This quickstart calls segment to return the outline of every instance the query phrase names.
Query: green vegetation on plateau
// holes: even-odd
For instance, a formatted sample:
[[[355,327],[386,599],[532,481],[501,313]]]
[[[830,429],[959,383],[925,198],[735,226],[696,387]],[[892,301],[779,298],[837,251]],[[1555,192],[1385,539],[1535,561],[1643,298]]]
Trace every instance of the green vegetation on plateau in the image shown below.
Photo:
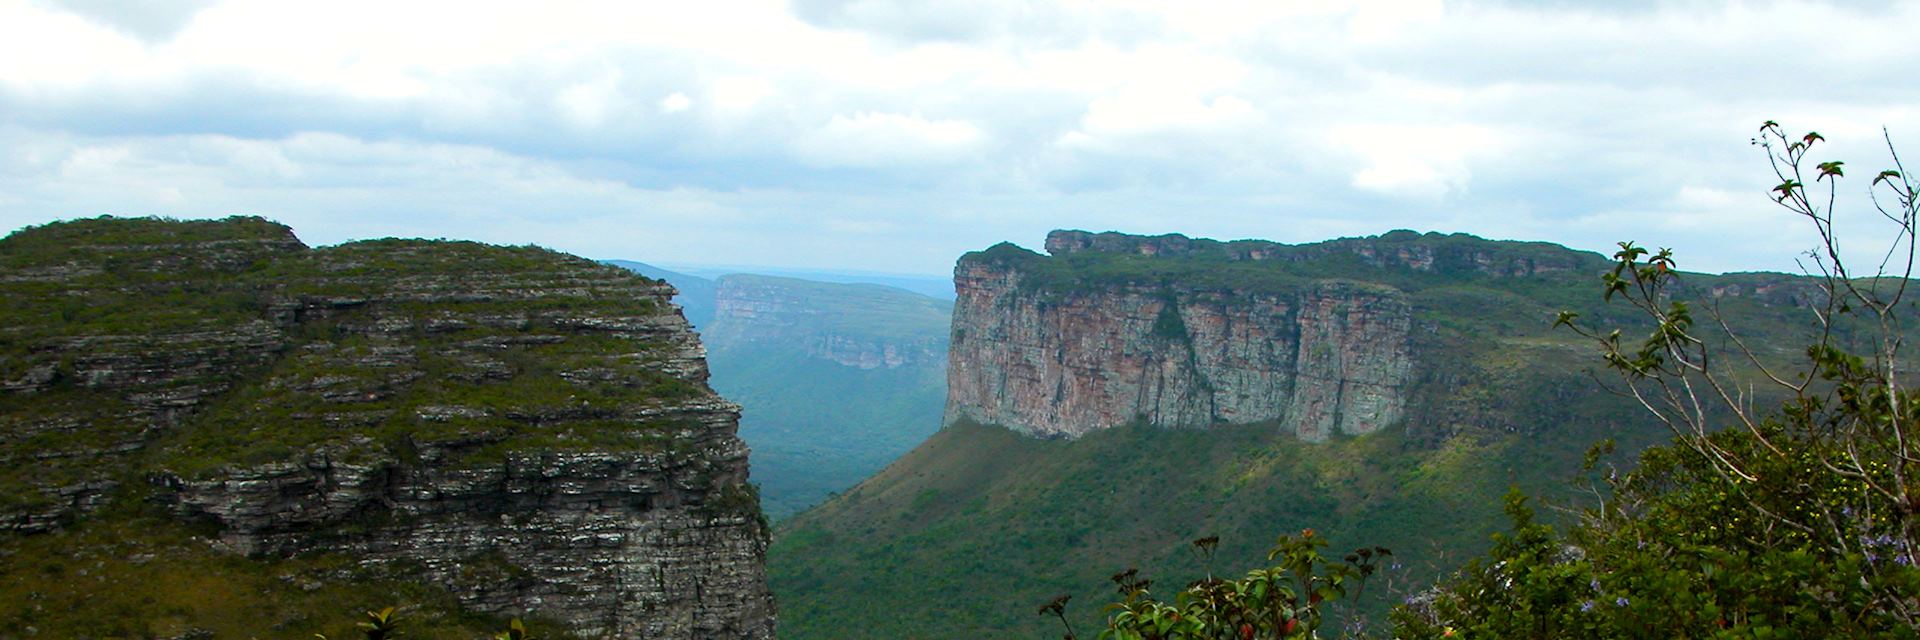
[[[682,452],[686,421],[671,408],[713,399],[712,391],[673,368],[686,354],[652,293],[654,282],[626,271],[537,247],[497,247],[468,242],[381,239],[309,250],[284,226],[258,218],[182,221],[102,217],[27,228],[0,241],[0,385],[0,525],[0,626],[8,637],[173,637],[193,631],[220,637],[351,637],[356,612],[402,604],[412,637],[480,637],[505,626],[503,620],[463,614],[446,589],[409,582],[404,566],[374,570],[322,550],[289,558],[237,558],[211,542],[217,532],[181,523],[150,488],[176,479],[214,478],[238,468],[311,459],[419,465],[420,448],[438,442],[464,442],[442,467],[498,465],[506,456],[565,450]]]

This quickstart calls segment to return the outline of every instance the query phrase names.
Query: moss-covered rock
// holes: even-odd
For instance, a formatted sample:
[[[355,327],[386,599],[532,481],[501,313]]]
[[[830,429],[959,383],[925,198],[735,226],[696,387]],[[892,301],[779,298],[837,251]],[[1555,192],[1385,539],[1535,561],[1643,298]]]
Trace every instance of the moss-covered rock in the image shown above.
[[[458,605],[489,614],[542,615],[582,634],[771,637],[772,611],[761,567],[767,533],[748,492],[746,448],[736,437],[738,410],[709,389],[703,349],[659,281],[538,247],[500,247],[468,242],[383,239],[309,250],[285,227],[256,217],[206,221],[99,218],[31,227],[0,240],[0,287],[10,304],[0,335],[0,489],[0,524],[11,547],[26,549],[88,538],[49,531],[116,526],[101,505],[152,488],[141,516],[204,523],[218,548],[269,558],[296,558],[323,548],[365,566],[408,567],[394,575],[443,590]],[[468,561],[481,556],[517,569],[474,571]],[[147,615],[138,610],[71,615]]]

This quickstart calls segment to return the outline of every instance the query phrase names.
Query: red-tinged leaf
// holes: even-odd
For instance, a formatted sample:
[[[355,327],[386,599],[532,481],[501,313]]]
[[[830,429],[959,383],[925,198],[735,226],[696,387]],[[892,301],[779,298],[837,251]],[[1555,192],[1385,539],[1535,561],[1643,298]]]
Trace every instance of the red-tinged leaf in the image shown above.
[[[1820,163],[1816,166],[1820,172],[1819,179],[1824,179],[1830,176],[1837,177],[1844,177],[1843,167],[1844,161],[1831,161],[1829,162]]]

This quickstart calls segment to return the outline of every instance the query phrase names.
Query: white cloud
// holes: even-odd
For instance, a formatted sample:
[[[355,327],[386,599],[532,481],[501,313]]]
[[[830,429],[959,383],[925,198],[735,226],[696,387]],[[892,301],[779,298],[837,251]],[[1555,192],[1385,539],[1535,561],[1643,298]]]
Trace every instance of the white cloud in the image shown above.
[[[1247,100],[1234,96],[1217,96],[1205,101],[1196,97],[1154,92],[1130,92],[1125,94],[1101,96],[1089,104],[1087,113],[1082,122],[1084,131],[1094,135],[1117,134],[1121,135],[1147,133],[1168,130],[1201,130],[1249,124],[1257,117],[1257,112]]]
[[[1498,133],[1488,128],[1468,125],[1428,126],[1422,125],[1352,124],[1334,126],[1329,133],[1332,144],[1357,156],[1362,164],[1351,174],[1351,182],[1355,187],[1391,194],[1433,199],[1466,191],[1472,175],[1467,163],[1470,158],[1487,155],[1499,148]]]
[[[972,124],[956,120],[930,120],[915,114],[861,112],[850,115],[835,115],[825,125],[803,135],[796,142],[796,154],[804,161],[822,166],[886,168],[904,164],[942,163],[959,159],[977,148],[983,140],[982,132]]]
[[[49,0],[42,5],[74,13],[146,41],[163,41],[169,39],[193,20],[200,11],[213,4],[210,0],[142,0],[134,2],[123,0]]]
[[[763,100],[773,95],[776,91],[772,83],[763,78],[755,77],[732,76],[717,78],[709,86],[709,95],[714,105],[722,111],[736,112],[750,109]]]
[[[610,115],[620,109],[625,99],[620,90],[621,75],[620,70],[614,69],[593,80],[574,84],[561,91],[554,99],[555,103],[576,126],[591,129],[604,124]]]
[[[692,106],[692,100],[682,92],[675,92],[659,100],[658,104],[660,112],[669,114],[681,112],[686,110]]]
[[[97,0],[0,0],[0,218],[18,225],[103,211],[177,214],[291,211],[324,235],[407,226],[440,235],[496,238],[521,232],[595,248],[625,235],[620,210],[699,211],[740,223],[723,229],[681,215],[652,229],[689,243],[733,233],[729,246],[758,247],[769,261],[875,260],[843,267],[938,273],[966,242],[1033,241],[1049,226],[1103,226],[1248,237],[1306,233],[1373,233],[1398,226],[1548,239],[1604,249],[1626,226],[1697,241],[1723,265],[1790,266],[1790,256],[1747,256],[1760,242],[1714,247],[1708,231],[1757,207],[1751,177],[1765,171],[1744,141],[1762,118],[1823,131],[1851,168],[1876,166],[1878,126],[1920,141],[1920,85],[1896,82],[1920,51],[1909,30],[1920,4],[1712,1],[1604,3],[1407,0],[932,0],[719,0],[697,3],[547,2],[142,3],[156,10],[119,12]],[[784,241],[808,233],[810,247],[850,246],[862,229],[904,253],[815,252]],[[800,212],[840,211],[833,226],[794,222]],[[1818,45],[1780,49],[1783,28]]]
[[[1374,0],[1357,3],[1348,22],[1348,33],[1355,41],[1365,43],[1377,43],[1390,41],[1404,36],[1406,32],[1439,21],[1445,14],[1444,2],[1440,0]]]

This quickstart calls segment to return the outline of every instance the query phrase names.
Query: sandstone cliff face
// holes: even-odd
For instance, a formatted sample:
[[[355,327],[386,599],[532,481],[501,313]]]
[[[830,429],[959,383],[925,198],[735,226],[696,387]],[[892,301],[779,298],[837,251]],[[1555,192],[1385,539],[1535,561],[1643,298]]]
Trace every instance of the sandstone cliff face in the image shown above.
[[[1317,440],[1335,433],[1370,433],[1401,419],[1414,363],[1409,353],[1410,309],[1401,292],[1389,287],[1342,281],[1307,282],[1294,286],[1258,289],[1215,288],[1184,282],[1035,282],[1039,258],[999,260],[973,253],[956,267],[957,303],[954,316],[947,417],[1010,426],[1036,435],[1073,437],[1138,418],[1155,425],[1186,426],[1278,420],[1302,438]],[[1059,256],[1079,251],[1123,251],[1151,256],[1178,256],[1190,242],[1180,237],[1143,238],[1056,232],[1047,243]],[[1117,247],[1092,247],[1094,238]]]
[[[703,347],[669,301],[670,286],[545,250],[444,242],[378,241],[309,250],[281,226],[253,218],[215,223],[91,220],[29,230],[0,242],[0,281],[19,315],[0,336],[0,455],[9,502],[0,503],[0,527],[27,534],[77,521],[119,492],[137,490],[184,519],[213,524],[220,544],[238,553],[279,556],[325,550],[449,591],[477,612],[551,617],[586,637],[772,638],[773,606],[763,571],[768,532],[747,477],[747,450],[735,435],[739,409],[708,389]]]

